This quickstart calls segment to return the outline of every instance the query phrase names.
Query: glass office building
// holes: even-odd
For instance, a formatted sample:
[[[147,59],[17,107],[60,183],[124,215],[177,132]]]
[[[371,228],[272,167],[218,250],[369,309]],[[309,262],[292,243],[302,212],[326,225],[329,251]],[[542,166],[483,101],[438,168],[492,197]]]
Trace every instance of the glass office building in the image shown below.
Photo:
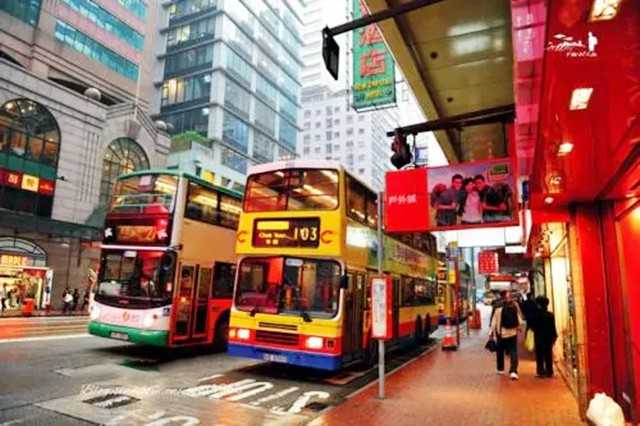
[[[164,65],[163,79],[157,101],[161,119],[172,125],[174,136],[194,131],[207,138],[175,147],[169,157],[169,165],[193,171],[231,189],[242,190],[248,165],[294,157],[299,130],[300,86],[302,40],[301,33],[301,17],[303,5],[301,0],[177,0],[165,4],[168,26],[161,30],[166,48],[160,59]]]

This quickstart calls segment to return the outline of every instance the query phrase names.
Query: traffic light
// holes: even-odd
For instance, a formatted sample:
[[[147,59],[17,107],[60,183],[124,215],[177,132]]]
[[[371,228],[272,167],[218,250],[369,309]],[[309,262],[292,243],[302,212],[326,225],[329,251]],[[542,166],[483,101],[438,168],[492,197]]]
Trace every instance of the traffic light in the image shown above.
[[[409,145],[407,144],[406,135],[396,131],[391,147],[393,154],[391,158],[391,162],[393,166],[399,169],[406,165],[411,163],[413,155],[412,154]]]

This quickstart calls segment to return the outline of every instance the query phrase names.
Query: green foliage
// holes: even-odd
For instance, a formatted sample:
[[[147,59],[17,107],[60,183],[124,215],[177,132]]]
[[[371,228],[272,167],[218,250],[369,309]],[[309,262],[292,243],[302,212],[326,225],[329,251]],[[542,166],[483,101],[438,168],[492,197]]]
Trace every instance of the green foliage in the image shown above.
[[[178,152],[190,150],[193,143],[197,143],[206,147],[211,148],[211,141],[206,138],[199,133],[194,131],[187,131],[176,135],[171,138],[171,152]]]

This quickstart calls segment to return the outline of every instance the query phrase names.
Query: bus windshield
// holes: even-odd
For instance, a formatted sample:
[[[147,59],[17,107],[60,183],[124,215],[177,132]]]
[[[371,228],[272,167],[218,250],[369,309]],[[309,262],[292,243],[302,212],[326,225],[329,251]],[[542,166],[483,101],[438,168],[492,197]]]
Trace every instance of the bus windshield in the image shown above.
[[[280,170],[253,175],[248,178],[245,195],[244,212],[250,212],[298,210],[332,210],[338,207],[338,174],[337,170],[311,169],[292,169],[290,170]]]
[[[129,250],[125,251],[103,251],[102,259],[95,300],[104,303],[137,307],[161,306],[170,302],[172,273],[168,271],[162,271],[160,267],[163,252],[157,251],[140,251]]]
[[[120,213],[131,212],[136,213],[142,211],[155,210],[166,213],[173,210],[174,201],[177,189],[177,177],[169,175],[149,175],[134,176],[118,180],[111,203],[111,211]]]
[[[340,277],[341,268],[337,262],[328,260],[319,260],[285,257],[245,258],[240,264],[235,302],[238,309],[243,311],[269,313],[280,313],[296,315],[307,315],[320,318],[331,318],[337,314],[338,308]]]

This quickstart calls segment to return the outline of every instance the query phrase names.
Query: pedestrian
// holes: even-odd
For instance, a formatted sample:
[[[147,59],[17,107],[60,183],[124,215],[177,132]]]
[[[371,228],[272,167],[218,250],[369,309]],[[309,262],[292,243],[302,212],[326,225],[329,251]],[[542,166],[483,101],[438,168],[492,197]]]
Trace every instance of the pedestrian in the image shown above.
[[[65,289],[62,296],[63,302],[63,313],[67,313],[70,309],[73,301],[73,297],[69,289],[65,287]]]
[[[557,333],[554,314],[548,311],[549,299],[541,296],[536,299],[538,310],[536,318],[533,324],[534,337],[536,357],[536,363],[537,377],[553,377],[553,346],[557,338]]]
[[[496,342],[496,351],[497,373],[504,374],[504,359],[505,353],[510,355],[510,366],[509,373],[512,380],[518,380],[518,331],[523,318],[517,304],[513,299],[511,293],[505,290],[501,294],[503,301],[502,306],[496,309],[491,322],[491,330],[490,335]]]
[[[4,312],[6,308],[5,304],[7,297],[8,293],[7,288],[7,284],[3,283],[2,287],[0,289],[0,312]]]
[[[80,296],[79,294],[79,290],[77,288],[73,290],[72,297],[73,303],[72,307],[72,311],[76,311],[77,309]]]
[[[533,293],[529,292],[525,301],[523,302],[522,311],[526,322],[527,330],[532,329],[532,325],[536,318],[538,313],[538,305],[534,299]]]
[[[84,293],[83,296],[83,301],[80,310],[83,311],[84,311],[89,302],[90,298],[90,288],[86,288]]]

